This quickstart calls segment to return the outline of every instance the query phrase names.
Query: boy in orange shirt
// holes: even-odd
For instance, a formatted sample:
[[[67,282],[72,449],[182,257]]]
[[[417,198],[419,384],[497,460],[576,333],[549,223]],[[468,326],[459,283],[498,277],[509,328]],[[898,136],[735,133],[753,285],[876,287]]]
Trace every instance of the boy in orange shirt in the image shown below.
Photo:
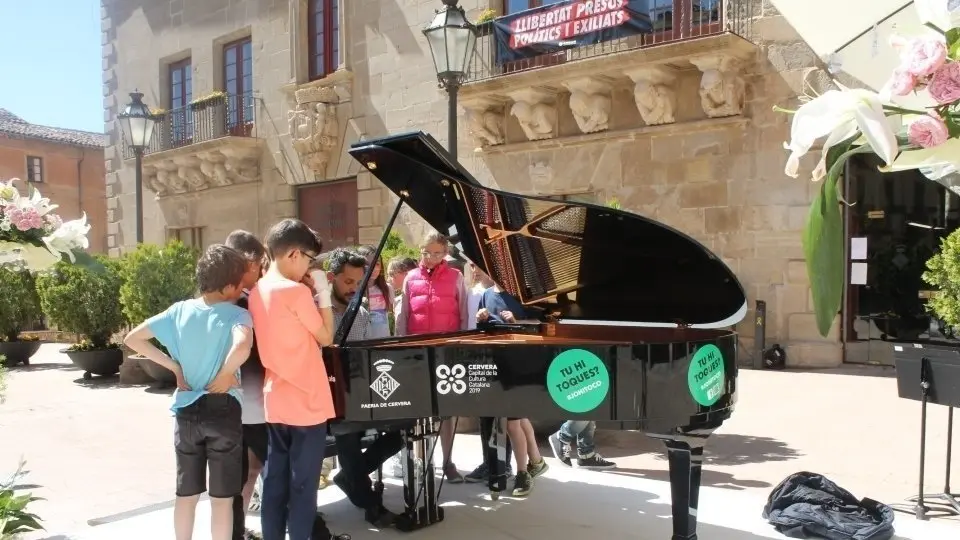
[[[317,493],[326,443],[326,422],[336,415],[320,347],[331,344],[335,325],[331,308],[330,292],[326,280],[314,284],[307,273],[323,248],[313,232],[302,220],[286,219],[271,228],[265,241],[272,263],[250,295],[249,306],[261,360],[265,368],[264,405],[268,434],[268,449],[261,500],[261,521],[264,540],[284,540],[286,532],[291,540],[304,540],[334,538],[326,531],[314,536],[314,523],[317,518]]]

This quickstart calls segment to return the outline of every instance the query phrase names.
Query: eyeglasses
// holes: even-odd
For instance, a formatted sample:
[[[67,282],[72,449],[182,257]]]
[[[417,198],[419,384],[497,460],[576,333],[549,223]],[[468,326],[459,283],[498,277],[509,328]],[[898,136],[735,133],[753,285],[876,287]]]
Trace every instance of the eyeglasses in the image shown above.
[[[301,250],[300,249],[300,253],[304,256],[309,259],[311,263],[315,264],[320,262],[319,260],[319,256],[315,255],[313,255],[305,251]]]
[[[429,258],[442,258],[447,254],[444,252],[433,252],[422,250],[420,253],[422,257]]]

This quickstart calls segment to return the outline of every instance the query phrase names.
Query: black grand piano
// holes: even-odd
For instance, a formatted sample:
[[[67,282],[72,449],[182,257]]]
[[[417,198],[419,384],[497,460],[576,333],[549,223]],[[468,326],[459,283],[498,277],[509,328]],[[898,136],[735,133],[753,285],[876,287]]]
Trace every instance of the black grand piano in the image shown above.
[[[399,529],[412,530],[443,520],[431,461],[441,419],[464,417],[526,417],[537,420],[594,419],[602,429],[639,430],[666,443],[672,492],[673,540],[696,539],[698,497],[704,444],[709,436],[733,412],[737,387],[737,335],[730,328],[747,314],[745,291],[729,268],[703,245],[674,229],[638,215],[594,205],[514,194],[483,187],[429,135],[418,132],[359,142],[348,152],[401,199],[387,226],[389,232],[403,203],[452,240],[460,254],[486,272],[500,287],[543,316],[540,324],[487,326],[471,331],[344,343],[362,299],[356,294],[334,340],[339,346],[324,348],[324,356],[334,389],[338,420],[330,429],[335,432],[382,424],[402,427],[406,441],[403,452],[405,509]],[[495,499],[506,488],[504,420],[495,423],[497,460],[491,466],[490,493]],[[418,475],[413,461],[415,453],[424,457],[423,473]],[[365,290],[369,270],[358,290]],[[376,253],[384,249],[386,231]]]

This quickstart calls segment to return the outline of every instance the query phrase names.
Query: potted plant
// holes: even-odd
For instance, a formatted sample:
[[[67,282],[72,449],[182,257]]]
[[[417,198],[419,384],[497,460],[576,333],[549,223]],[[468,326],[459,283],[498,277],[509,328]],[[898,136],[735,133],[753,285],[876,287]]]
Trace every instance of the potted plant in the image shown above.
[[[77,334],[81,341],[63,350],[73,363],[84,370],[84,379],[90,379],[92,375],[109,376],[116,375],[123,360],[123,355],[119,345],[110,340],[123,326],[126,321],[118,301],[122,282],[119,261],[97,256],[104,267],[103,271],[92,271],[81,267],[59,263],[50,271],[37,275],[37,290],[44,313],[60,329]]]
[[[196,292],[195,268],[199,253],[176,240],[162,247],[150,244],[141,244],[133,251],[125,255],[122,265],[123,284],[120,289],[120,303],[128,321],[135,326],[152,316],[163,311],[176,302],[194,297]],[[177,382],[173,373],[165,368],[139,355],[135,355],[130,358],[136,361],[147,375],[164,385],[172,385]],[[153,342],[157,346],[163,349],[158,342]]]
[[[40,347],[39,339],[20,338],[20,333],[24,326],[37,320],[41,314],[39,302],[31,274],[26,270],[9,266],[0,266],[0,337],[0,357],[5,356],[6,360],[2,362],[8,366],[15,366],[19,364],[28,365],[30,357],[35,354]]]
[[[479,14],[476,20],[476,25],[478,37],[483,37],[492,34],[493,30],[493,22],[497,15],[496,11],[491,8],[487,8]]]
[[[935,314],[944,324],[949,329],[955,331],[960,327],[960,258],[960,228],[941,240],[940,251],[931,257],[926,263],[927,270],[922,275],[923,281],[938,288],[936,292],[928,301],[927,309]]]

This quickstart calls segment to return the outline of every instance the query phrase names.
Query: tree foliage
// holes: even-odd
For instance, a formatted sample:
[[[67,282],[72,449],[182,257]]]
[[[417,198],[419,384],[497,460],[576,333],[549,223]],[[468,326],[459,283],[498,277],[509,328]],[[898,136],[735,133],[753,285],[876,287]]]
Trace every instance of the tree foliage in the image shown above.
[[[38,319],[41,315],[40,304],[35,288],[34,279],[28,271],[0,266],[0,310],[0,341],[15,341],[24,325]]]
[[[132,325],[138,325],[148,318],[163,311],[176,302],[194,297],[197,291],[195,272],[199,253],[176,240],[162,247],[150,244],[141,244],[133,251],[124,256],[121,273],[124,279],[120,292],[120,301],[124,313]]]
[[[61,330],[78,334],[90,341],[91,348],[98,349],[107,347],[112,336],[124,326],[125,318],[118,300],[123,279],[120,271],[121,261],[100,256],[95,256],[102,269],[98,270],[62,262],[56,264],[52,270],[37,275],[36,286],[44,314]]]
[[[960,327],[960,228],[949,235],[941,241],[940,251],[926,262],[927,271],[923,273],[922,278],[925,282],[936,287],[939,291],[928,301],[928,308],[947,324],[954,328]]]

